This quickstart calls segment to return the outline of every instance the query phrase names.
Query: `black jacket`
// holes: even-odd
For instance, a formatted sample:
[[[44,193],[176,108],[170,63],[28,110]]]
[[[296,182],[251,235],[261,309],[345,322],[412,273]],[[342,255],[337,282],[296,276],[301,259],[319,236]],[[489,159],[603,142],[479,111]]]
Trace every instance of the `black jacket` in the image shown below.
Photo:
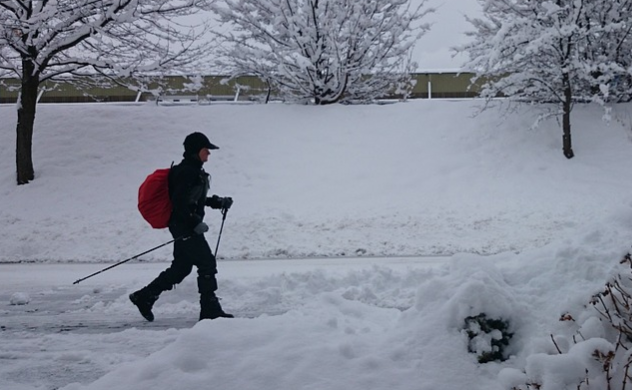
[[[168,179],[169,187],[169,193],[172,204],[172,211],[169,223],[170,230],[176,235],[189,235],[193,234],[193,230],[199,223],[203,221],[205,213],[204,208],[208,206],[215,208],[222,206],[214,203],[220,202],[217,196],[207,198],[208,193],[210,186],[210,176],[202,168],[202,162],[190,157],[185,157],[180,164],[173,166],[170,170]]]

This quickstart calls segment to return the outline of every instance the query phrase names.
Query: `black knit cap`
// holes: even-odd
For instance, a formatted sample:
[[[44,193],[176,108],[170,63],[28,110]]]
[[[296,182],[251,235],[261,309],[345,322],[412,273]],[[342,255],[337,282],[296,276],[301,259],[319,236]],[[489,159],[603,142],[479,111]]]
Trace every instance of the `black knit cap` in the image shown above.
[[[207,148],[212,150],[219,149],[219,147],[211,143],[207,137],[203,134],[199,132],[195,132],[190,134],[185,138],[184,142],[185,154],[197,154],[203,148]]]

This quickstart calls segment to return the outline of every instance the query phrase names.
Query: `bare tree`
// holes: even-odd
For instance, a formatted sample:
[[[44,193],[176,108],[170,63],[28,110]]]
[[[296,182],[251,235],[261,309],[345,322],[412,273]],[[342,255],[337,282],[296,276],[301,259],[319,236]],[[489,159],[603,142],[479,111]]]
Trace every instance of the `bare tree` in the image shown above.
[[[38,92],[40,85],[43,81],[63,75],[84,75],[96,73],[128,77],[138,72],[150,72],[189,65],[204,58],[208,51],[207,44],[198,41],[207,30],[205,23],[185,26],[183,20],[203,9],[207,9],[212,0],[14,0],[8,1],[0,0],[0,71],[7,71],[21,80],[21,88],[17,109],[17,133],[16,154],[17,184],[25,184],[34,179],[34,172],[32,156],[32,142]]]
[[[471,62],[469,67],[474,70],[483,82],[483,96],[489,98],[504,96],[537,103],[557,103],[558,109],[555,114],[562,117],[562,134],[563,153],[569,159],[574,156],[571,138],[571,113],[575,102],[595,101],[595,85],[600,92],[605,78],[596,71],[606,69],[604,59],[599,53],[606,37],[597,30],[602,29],[602,33],[614,25],[600,26],[596,10],[601,6],[623,2],[608,0],[547,0],[543,1],[521,0],[479,0],[483,6],[484,18],[468,19],[476,30],[469,34],[474,38],[473,42],[461,48],[469,53]],[[588,57],[599,62],[587,63]]]
[[[416,67],[409,57],[413,46],[429,27],[420,20],[433,9],[423,8],[425,0],[415,8],[408,0],[228,0],[213,6],[221,22],[228,26],[228,32],[218,33],[223,41],[224,63],[234,75],[245,74],[257,75],[268,83],[286,99],[298,101],[311,101],[318,105],[330,104],[346,100],[369,100],[399,89],[404,95],[410,84],[410,72]]]

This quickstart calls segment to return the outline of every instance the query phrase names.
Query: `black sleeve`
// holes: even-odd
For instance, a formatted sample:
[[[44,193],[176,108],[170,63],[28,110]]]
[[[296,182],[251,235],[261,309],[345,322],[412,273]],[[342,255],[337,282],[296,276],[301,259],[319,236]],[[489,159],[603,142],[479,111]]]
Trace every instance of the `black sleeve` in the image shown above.
[[[203,220],[195,213],[196,205],[192,192],[196,182],[199,176],[199,172],[187,169],[180,169],[174,172],[174,176],[172,182],[172,194],[171,198],[172,206],[172,218],[183,223],[188,227],[192,229]]]
[[[211,197],[206,199],[205,205],[214,209],[218,209],[222,208],[222,197],[221,199],[218,195],[214,195]]]

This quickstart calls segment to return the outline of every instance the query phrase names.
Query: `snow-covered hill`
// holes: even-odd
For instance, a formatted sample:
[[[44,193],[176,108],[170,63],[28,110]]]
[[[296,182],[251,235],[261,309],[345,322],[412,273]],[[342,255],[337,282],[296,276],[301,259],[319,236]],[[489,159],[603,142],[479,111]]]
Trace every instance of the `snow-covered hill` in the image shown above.
[[[234,197],[235,205],[228,213],[219,257],[236,258],[304,257],[314,256],[445,255],[461,252],[488,254],[537,247],[556,239],[572,236],[576,228],[595,220],[627,201],[632,193],[632,172],[626,162],[632,150],[629,106],[617,107],[611,124],[601,121],[602,111],[596,107],[577,107],[574,116],[574,142],[577,159],[565,160],[560,149],[560,130],[554,120],[531,130],[536,113],[527,108],[507,116],[503,110],[491,110],[475,116],[481,102],[433,100],[379,106],[315,107],[287,105],[243,105],[175,106],[95,104],[39,105],[34,136],[35,181],[23,187],[14,185],[15,109],[12,105],[0,106],[0,246],[0,262],[29,261],[58,261],[103,262],[123,259],[171,239],[167,231],[152,230],[136,210],[137,188],[147,174],[181,159],[183,137],[194,131],[204,131],[219,147],[205,167],[212,175],[212,193]],[[210,241],[214,241],[220,225],[220,214],[209,209]],[[145,256],[146,260],[169,260],[169,247]]]

